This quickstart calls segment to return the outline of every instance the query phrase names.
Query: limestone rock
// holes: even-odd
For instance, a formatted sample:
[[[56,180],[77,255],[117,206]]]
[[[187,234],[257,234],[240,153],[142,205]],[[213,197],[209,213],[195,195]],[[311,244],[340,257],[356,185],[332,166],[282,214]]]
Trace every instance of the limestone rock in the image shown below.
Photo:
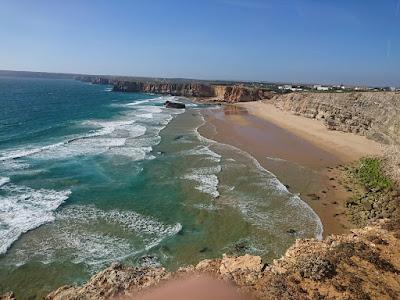
[[[248,254],[238,257],[230,257],[224,254],[219,271],[222,276],[233,273],[238,272],[260,272],[263,266],[262,261],[260,256],[254,256]]]
[[[2,295],[0,295],[0,300],[16,300],[14,293],[10,292],[6,293]]]
[[[111,297],[127,294],[155,285],[164,279],[168,278],[169,274],[162,268],[142,268],[124,267],[120,264],[113,263],[110,267],[95,275],[84,285],[80,287],[65,286],[61,287],[48,295],[45,299],[48,300],[52,299],[56,300],[89,299],[108,299]]]
[[[400,250],[400,223],[383,221],[361,229],[353,230],[351,234],[333,235],[322,241],[313,239],[297,240],[281,259],[276,260],[267,268],[263,264],[261,258],[257,256],[246,255],[238,257],[230,257],[224,255],[222,259],[210,259],[202,261],[195,266],[180,268],[177,272],[169,273],[161,268],[147,268],[141,269],[114,264],[110,267],[94,276],[84,285],[80,287],[62,287],[48,295],[46,299],[106,299],[128,295],[134,298],[140,292],[166,281],[207,275],[220,280],[230,281],[239,291],[256,299],[400,299],[400,258],[398,254]],[[9,300],[14,298],[0,298]]]
[[[288,111],[294,114],[317,119],[322,120],[328,129],[354,133],[359,135],[363,135],[381,143],[391,144],[400,143],[400,94],[393,92],[360,92],[338,93],[321,93],[305,92],[303,93],[293,93],[281,95],[276,95],[269,101],[282,110]]]

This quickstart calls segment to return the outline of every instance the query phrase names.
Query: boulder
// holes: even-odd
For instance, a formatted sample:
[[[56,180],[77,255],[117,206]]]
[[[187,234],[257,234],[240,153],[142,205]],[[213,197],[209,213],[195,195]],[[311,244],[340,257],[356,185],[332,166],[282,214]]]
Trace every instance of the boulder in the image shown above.
[[[184,109],[186,107],[185,104],[177,102],[167,101],[164,103],[165,107],[169,108]]]

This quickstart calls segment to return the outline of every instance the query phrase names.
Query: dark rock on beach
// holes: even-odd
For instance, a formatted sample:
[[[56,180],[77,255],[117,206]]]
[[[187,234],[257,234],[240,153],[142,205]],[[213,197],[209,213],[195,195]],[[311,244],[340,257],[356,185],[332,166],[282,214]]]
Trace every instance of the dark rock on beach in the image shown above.
[[[186,107],[185,104],[176,102],[168,101],[167,101],[164,103],[165,107],[169,108],[184,109]]]

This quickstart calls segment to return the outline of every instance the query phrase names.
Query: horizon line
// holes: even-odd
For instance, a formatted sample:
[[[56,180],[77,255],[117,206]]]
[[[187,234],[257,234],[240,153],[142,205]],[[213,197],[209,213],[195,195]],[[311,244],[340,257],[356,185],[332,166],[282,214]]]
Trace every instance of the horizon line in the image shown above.
[[[102,74],[79,73],[71,72],[62,72],[46,71],[26,70],[22,70],[0,69],[0,72],[29,73],[61,75],[80,76],[119,77],[153,79],[161,79],[174,80],[178,79],[192,81],[207,81],[211,82],[215,81],[244,83],[259,83],[281,85],[279,84],[306,85],[315,85],[336,86],[341,85],[351,87],[366,87],[370,88],[374,87],[378,87],[382,88],[387,87],[396,87],[398,86],[382,85],[378,85],[356,84],[332,83],[310,82],[273,81],[263,80],[246,80],[224,79],[207,79],[201,78],[179,77],[161,77],[153,76],[131,75]]]

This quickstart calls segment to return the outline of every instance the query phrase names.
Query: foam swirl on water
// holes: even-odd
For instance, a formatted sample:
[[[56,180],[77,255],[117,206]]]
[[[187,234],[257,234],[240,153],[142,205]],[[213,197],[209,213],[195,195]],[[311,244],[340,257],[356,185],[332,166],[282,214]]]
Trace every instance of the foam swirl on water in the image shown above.
[[[57,191],[45,189],[36,190],[25,186],[19,186],[11,183],[3,184],[0,189],[5,195],[0,195],[0,241],[3,241],[0,245],[0,254],[5,253],[12,243],[18,239],[20,235],[43,224],[50,222],[54,220],[54,211],[67,199],[70,194],[70,190],[62,191]]]
[[[127,258],[149,250],[158,245],[166,238],[176,235],[182,228],[180,223],[169,225],[163,223],[152,217],[142,215],[133,211],[113,210],[102,210],[92,205],[71,205],[57,213],[55,222],[46,234],[30,238],[21,246],[14,259],[20,263],[35,257],[46,263],[56,260],[57,253],[63,252],[64,259],[68,259],[77,264],[84,263],[96,269],[100,268],[110,262]],[[97,230],[96,227],[107,228],[109,230]]]

